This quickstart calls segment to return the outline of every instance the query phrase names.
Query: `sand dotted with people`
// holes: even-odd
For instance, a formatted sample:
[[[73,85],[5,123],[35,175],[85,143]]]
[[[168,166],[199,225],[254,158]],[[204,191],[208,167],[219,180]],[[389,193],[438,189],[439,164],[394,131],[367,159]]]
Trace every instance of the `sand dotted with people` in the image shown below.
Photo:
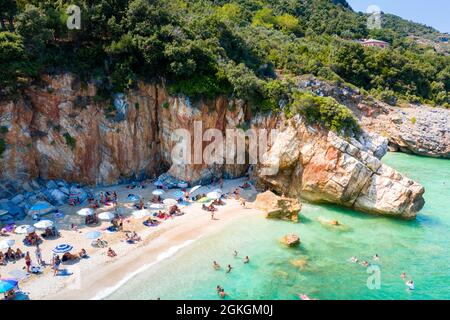
[[[83,299],[98,298],[112,290],[138,269],[168,257],[175,248],[182,248],[184,244],[189,243],[224,226],[230,221],[245,214],[260,214],[259,210],[248,208],[245,201],[252,201],[256,195],[255,189],[244,179],[219,181],[215,184],[190,188],[164,189],[160,186],[155,186],[150,181],[134,185],[123,185],[95,189],[95,194],[82,203],[70,203],[57,207],[54,212],[41,216],[39,221],[33,220],[30,215],[13,228],[3,229],[0,242],[4,247],[0,256],[0,278],[11,277],[18,280],[17,299]]]

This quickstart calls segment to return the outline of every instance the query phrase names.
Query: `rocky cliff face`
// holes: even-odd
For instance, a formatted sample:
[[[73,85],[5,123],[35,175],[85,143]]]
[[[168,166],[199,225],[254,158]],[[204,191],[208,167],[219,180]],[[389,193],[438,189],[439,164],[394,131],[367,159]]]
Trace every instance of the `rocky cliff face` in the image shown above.
[[[441,108],[434,108],[422,105],[422,106],[409,105],[408,107],[394,107],[379,101],[371,101],[363,97],[357,89],[352,89],[348,87],[332,85],[323,81],[318,80],[312,77],[299,78],[298,84],[299,88],[312,91],[323,96],[330,96],[349,107],[358,118],[361,126],[368,131],[376,133],[388,139],[390,150],[434,157],[450,158],[450,110]]]
[[[224,133],[228,128],[247,127],[271,129],[279,129],[280,133],[268,148],[267,156],[269,160],[277,156],[280,160],[280,170],[271,176],[262,175],[263,166],[259,165],[254,168],[253,177],[259,186],[269,187],[281,193],[302,197],[312,201],[335,203],[367,212],[397,215],[410,218],[423,206],[423,188],[392,169],[381,164],[379,160],[386,152],[388,141],[378,136],[363,135],[359,140],[345,141],[332,133],[319,128],[307,126],[299,117],[288,120],[273,115],[253,117],[248,107],[241,101],[220,97],[211,101],[192,102],[186,98],[169,96],[162,86],[140,83],[138,89],[125,96],[117,95],[112,106],[99,101],[94,84],[83,88],[73,75],[44,78],[45,85],[41,87],[31,87],[23,97],[17,101],[0,102],[0,127],[8,129],[1,132],[7,146],[0,163],[0,198],[12,197],[19,190],[32,189],[34,179],[48,179],[61,178],[69,181],[87,184],[113,184],[125,179],[136,179],[157,175],[169,168],[169,173],[179,179],[194,182],[206,182],[215,177],[223,176],[228,178],[241,176],[249,169],[247,164],[204,164],[178,165],[172,162],[171,152],[176,142],[172,140],[172,132],[181,128],[190,132],[194,143],[194,121],[201,121],[203,130],[214,128]],[[200,149],[205,149],[209,142],[200,142]]]
[[[335,203],[361,211],[378,214],[398,216],[404,218],[414,218],[417,212],[423,207],[424,201],[422,197],[424,191],[423,187],[380,162],[379,158],[386,152],[386,144],[385,140],[367,135],[361,136],[359,140],[346,141],[332,132],[325,132],[307,125],[298,117],[288,120],[280,119],[273,125],[281,131],[266,154],[269,160],[264,164],[260,164],[255,168],[254,175],[257,185],[262,189],[269,188],[283,194],[294,197],[301,197],[313,202]],[[273,175],[265,175],[261,173],[265,166],[275,165],[271,162],[279,162],[279,171]],[[257,125],[267,125],[264,120]]]

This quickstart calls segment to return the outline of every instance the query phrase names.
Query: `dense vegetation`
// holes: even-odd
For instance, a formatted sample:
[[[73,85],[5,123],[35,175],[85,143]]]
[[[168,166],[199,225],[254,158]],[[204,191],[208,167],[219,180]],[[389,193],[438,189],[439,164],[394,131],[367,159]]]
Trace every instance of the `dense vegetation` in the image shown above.
[[[295,101],[292,86],[296,75],[311,74],[328,80],[351,83],[391,103],[400,99],[448,106],[450,85],[450,57],[435,52],[433,48],[420,46],[405,37],[409,33],[419,35],[437,32],[432,29],[389,16],[385,28],[380,31],[367,30],[365,16],[351,10],[345,0],[213,0],[0,0],[0,67],[0,85],[2,94],[10,94],[38,79],[41,72],[73,71],[84,80],[93,80],[103,89],[99,92],[107,98],[111,92],[123,91],[132,88],[138,79],[166,81],[170,91],[175,94],[180,93],[195,97],[211,98],[219,94],[226,94],[245,99],[260,110],[274,110],[291,107]],[[66,26],[67,15],[66,10],[69,4],[76,4],[81,8],[82,30],[69,30]],[[384,39],[393,44],[388,50],[364,48],[353,40],[370,37]],[[320,121],[327,121],[319,111],[318,115]],[[330,128],[338,129],[342,126],[329,124]],[[334,106],[328,102],[320,105]]]

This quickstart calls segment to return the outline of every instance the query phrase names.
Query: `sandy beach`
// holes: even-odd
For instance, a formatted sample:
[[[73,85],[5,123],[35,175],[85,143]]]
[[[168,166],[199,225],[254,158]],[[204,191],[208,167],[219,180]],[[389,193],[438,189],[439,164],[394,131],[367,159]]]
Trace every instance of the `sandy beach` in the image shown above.
[[[84,218],[75,213],[85,206],[65,206],[58,208],[66,214],[62,220],[56,220],[56,225],[62,236],[56,239],[46,240],[40,245],[44,261],[49,265],[52,258],[52,249],[59,244],[67,243],[73,246],[73,254],[83,248],[87,250],[89,258],[80,260],[74,263],[63,263],[59,269],[66,269],[66,274],[54,276],[51,266],[47,265],[39,275],[31,274],[20,281],[20,289],[32,300],[47,299],[101,299],[116,290],[129,279],[140,272],[163,260],[171,257],[184,248],[204,236],[215,232],[225,227],[230,222],[244,215],[260,215],[261,211],[248,207],[244,209],[237,199],[231,198],[225,200],[226,205],[218,207],[213,221],[210,214],[201,209],[201,203],[193,203],[180,207],[184,215],[169,219],[154,227],[147,227],[143,224],[144,218],[137,218],[130,214],[136,210],[126,199],[129,193],[140,195],[147,201],[151,198],[151,192],[156,188],[148,182],[145,189],[128,189],[123,185],[95,189],[96,193],[102,191],[116,191],[118,195],[118,205],[125,216],[124,231],[109,234],[104,232],[102,237],[117,254],[114,259],[107,256],[107,248],[94,248],[91,244],[92,240],[86,239],[85,234],[93,230],[104,231],[111,223],[103,222],[98,226],[89,227],[84,225]],[[36,264],[34,248],[23,245],[24,235],[13,234],[8,237],[17,240],[12,249],[20,248],[24,253],[29,251],[34,264]],[[5,276],[11,271],[24,270],[26,260],[22,259],[14,263],[10,262],[5,266],[0,266],[0,275]],[[226,193],[232,191],[244,182],[242,178],[233,180],[225,180],[222,190]],[[125,241],[125,231],[135,231],[143,240],[131,245]],[[255,189],[244,190],[240,189],[242,198],[252,201],[256,195]],[[207,193],[219,187],[217,184],[201,187],[196,193]],[[103,207],[97,212],[114,211],[112,207]],[[163,197],[171,197],[176,190],[168,190]],[[78,231],[72,231],[70,227],[73,222],[78,226]],[[19,222],[21,224],[33,224],[32,219]],[[48,218],[54,220],[50,214]]]

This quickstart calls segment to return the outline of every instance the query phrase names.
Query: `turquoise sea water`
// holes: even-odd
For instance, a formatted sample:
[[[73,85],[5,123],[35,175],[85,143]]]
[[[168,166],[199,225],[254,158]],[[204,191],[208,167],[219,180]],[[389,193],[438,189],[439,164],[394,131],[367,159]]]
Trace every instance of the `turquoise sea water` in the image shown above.
[[[219,284],[224,287],[230,299],[299,299],[297,293],[303,293],[318,299],[450,299],[450,161],[396,153],[386,155],[383,161],[426,187],[426,205],[415,221],[405,221],[368,215],[337,207],[305,204],[300,215],[301,223],[297,224],[286,222],[267,220],[260,216],[243,217],[219,233],[203,238],[175,255],[131,279],[125,285],[108,297],[110,299],[219,299],[214,288]],[[365,267],[348,261],[352,255],[380,266],[381,289],[370,290],[367,286],[367,280],[370,275]],[[290,249],[280,245],[279,238],[288,233],[297,233],[303,241],[298,249]],[[325,226],[318,221],[319,217],[325,219],[337,219],[346,226],[341,229]],[[399,275],[404,271],[415,282],[416,290],[408,290]],[[227,275],[224,270],[216,271],[211,267],[212,260],[216,260],[224,267],[229,263],[235,268]],[[301,268],[292,264],[294,260],[305,260],[307,264]],[[242,264],[242,257],[249,254],[251,261],[249,265]],[[372,260],[374,253],[380,256],[378,263]],[[239,253],[238,258],[233,257],[232,252],[236,249]]]

